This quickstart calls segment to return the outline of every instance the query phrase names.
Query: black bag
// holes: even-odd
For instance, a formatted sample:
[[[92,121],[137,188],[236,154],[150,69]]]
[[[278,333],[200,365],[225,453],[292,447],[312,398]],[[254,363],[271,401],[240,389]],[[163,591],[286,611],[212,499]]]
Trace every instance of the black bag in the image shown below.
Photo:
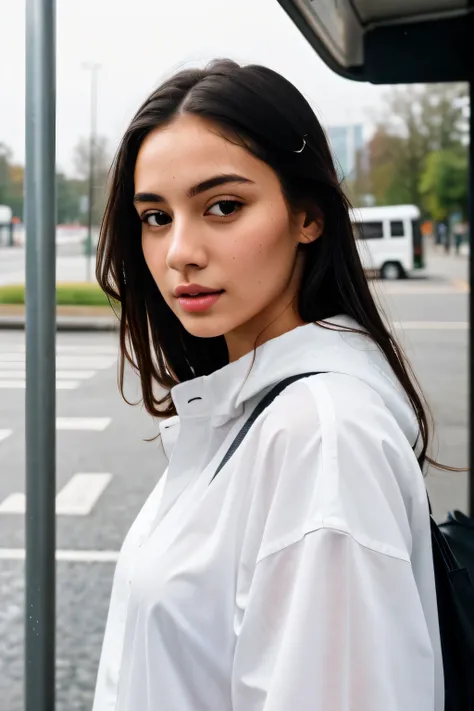
[[[445,711],[474,711],[474,589],[472,581],[474,577],[474,521],[458,511],[448,514],[448,520],[438,526],[431,515],[431,534],[441,640],[445,681]]]
[[[449,514],[447,521],[438,526],[431,514],[430,505],[430,519],[434,569],[443,660],[445,691],[445,711],[474,711],[474,584],[474,521],[458,511]],[[287,378],[275,386],[256,407],[237,435],[211,479],[211,483],[240,445],[257,418],[286,387],[298,380],[319,373],[304,373]]]

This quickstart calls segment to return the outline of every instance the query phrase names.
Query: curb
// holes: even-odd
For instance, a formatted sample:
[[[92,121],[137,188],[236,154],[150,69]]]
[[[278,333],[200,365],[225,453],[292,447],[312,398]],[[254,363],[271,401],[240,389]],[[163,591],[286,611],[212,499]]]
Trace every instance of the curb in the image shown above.
[[[63,331],[79,332],[94,331],[101,331],[110,332],[117,331],[119,327],[119,320],[113,313],[109,307],[86,307],[58,306],[56,313],[56,331]],[[25,330],[26,315],[24,306],[16,305],[0,305],[0,330]]]
[[[119,325],[119,321],[115,318],[86,318],[76,317],[58,316],[56,320],[56,332],[85,332],[89,331],[104,332],[113,332],[118,331]],[[21,316],[2,316],[0,318],[0,330],[25,330],[25,318]]]

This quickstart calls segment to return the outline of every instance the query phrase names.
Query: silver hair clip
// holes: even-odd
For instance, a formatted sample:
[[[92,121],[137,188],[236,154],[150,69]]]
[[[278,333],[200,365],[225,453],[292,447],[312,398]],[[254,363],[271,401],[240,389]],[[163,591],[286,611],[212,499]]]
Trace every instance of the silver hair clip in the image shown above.
[[[126,279],[126,275],[124,263],[124,260],[122,260],[122,267],[123,279],[125,286],[127,282]]]
[[[298,154],[302,153],[304,149],[306,146],[306,138],[307,134],[306,133],[303,137],[303,143],[302,147],[298,150],[294,151],[294,153]]]

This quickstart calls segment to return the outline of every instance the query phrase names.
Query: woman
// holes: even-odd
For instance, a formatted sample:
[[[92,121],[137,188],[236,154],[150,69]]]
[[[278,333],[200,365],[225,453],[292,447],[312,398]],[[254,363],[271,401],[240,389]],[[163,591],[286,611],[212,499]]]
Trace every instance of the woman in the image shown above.
[[[99,247],[97,274],[102,288],[121,305],[122,386],[124,357],[139,371],[146,410],[163,419],[159,429],[170,464],[128,534],[117,564],[93,711],[442,711],[443,683],[426,491],[421,469],[427,453],[428,420],[400,352],[375,307],[355,246],[346,200],[339,185],[325,135],[309,105],[293,85],[268,68],[215,61],[206,69],[183,71],[165,83],[141,106],[125,135],[117,155]],[[291,375],[319,373],[290,384],[256,420],[242,444],[215,478],[220,462],[253,409],[275,385]]]

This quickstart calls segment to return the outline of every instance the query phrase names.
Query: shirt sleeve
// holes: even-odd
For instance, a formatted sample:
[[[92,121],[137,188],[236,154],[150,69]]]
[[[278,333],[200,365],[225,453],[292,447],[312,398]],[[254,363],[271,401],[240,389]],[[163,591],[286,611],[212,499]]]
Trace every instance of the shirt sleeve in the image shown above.
[[[346,533],[331,529],[321,529],[308,533],[299,541],[263,559],[257,564],[238,634],[234,660],[232,689],[233,711],[434,711],[435,693],[433,653],[410,562],[365,548]]]
[[[249,517],[248,538],[256,547],[245,551],[240,573],[235,621],[236,642],[233,673],[233,711],[435,711],[435,653],[412,562],[413,544],[409,510],[417,506],[419,520],[425,521],[426,498],[423,479],[410,445],[379,396],[362,383],[330,375],[298,383],[275,406],[262,426],[255,458],[255,494]],[[406,481],[407,494],[401,494]]]

